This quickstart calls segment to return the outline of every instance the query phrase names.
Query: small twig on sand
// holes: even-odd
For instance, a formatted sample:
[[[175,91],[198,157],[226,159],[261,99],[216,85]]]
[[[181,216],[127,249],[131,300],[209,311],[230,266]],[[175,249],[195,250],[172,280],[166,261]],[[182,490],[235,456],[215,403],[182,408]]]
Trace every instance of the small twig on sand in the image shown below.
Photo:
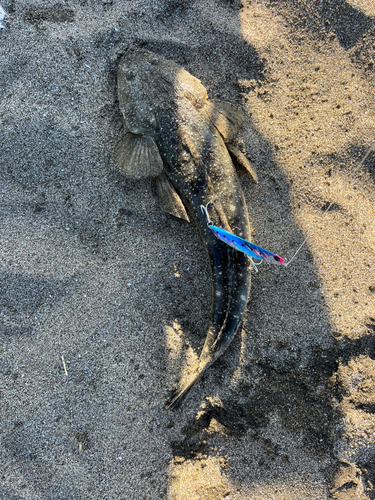
[[[366,154],[361,161],[359,165],[361,166],[365,161],[371,152],[374,150],[375,146],[375,145],[372,145],[369,150],[368,150]]]
[[[63,364],[65,375],[68,376],[68,374],[65,361],[64,358],[64,356],[61,356],[61,359]]]

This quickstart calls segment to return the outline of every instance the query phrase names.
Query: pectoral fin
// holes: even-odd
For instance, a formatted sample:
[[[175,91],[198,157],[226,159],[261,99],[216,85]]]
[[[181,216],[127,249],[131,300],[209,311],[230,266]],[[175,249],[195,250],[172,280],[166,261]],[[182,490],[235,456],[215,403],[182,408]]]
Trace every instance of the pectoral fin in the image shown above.
[[[138,179],[146,177],[154,177],[160,174],[163,170],[163,162],[156,145],[151,137],[138,135],[128,132],[121,139],[115,148],[114,157],[115,163],[120,171],[127,177]]]
[[[256,184],[258,181],[257,175],[255,170],[249,161],[241,151],[236,147],[232,143],[244,121],[244,117],[233,104],[229,103],[230,102],[207,101],[204,110],[209,119],[221,135],[230,153],[235,157],[236,161],[248,171]]]
[[[236,161],[249,172],[253,179],[255,183],[258,183],[258,179],[256,171],[250,162],[246,157],[238,148],[231,144],[226,144],[227,148],[231,154],[235,157]]]
[[[190,222],[189,218],[180,197],[167,177],[163,171],[155,180],[153,187],[159,201],[160,207],[164,212],[174,215],[174,216],[185,220]]]
[[[212,102],[212,106],[213,105],[211,113],[212,120],[215,126],[223,138],[226,143],[233,141],[244,121],[244,116],[238,110],[234,105],[228,102],[221,102],[216,101]]]

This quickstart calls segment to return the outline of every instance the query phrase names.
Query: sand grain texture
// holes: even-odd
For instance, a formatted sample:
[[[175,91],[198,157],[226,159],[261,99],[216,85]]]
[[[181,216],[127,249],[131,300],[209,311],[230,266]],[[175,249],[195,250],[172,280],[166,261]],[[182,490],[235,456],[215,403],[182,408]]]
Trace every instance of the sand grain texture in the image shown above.
[[[323,500],[374,499],[375,469],[375,277],[373,259],[375,248],[375,150],[374,110],[375,13],[372,0],[255,1],[93,0],[2,0],[6,14],[0,34],[0,349],[0,498],[6,500],[132,499]],[[243,107],[246,118],[240,137],[259,175],[256,187],[246,173],[240,177],[257,243],[289,259],[307,235],[307,244],[287,269],[262,265],[253,280],[252,294],[241,335],[191,392],[179,410],[172,412],[163,407],[170,390],[199,355],[209,321],[211,292],[209,266],[195,227],[160,212],[149,181],[124,180],[114,167],[111,153],[123,129],[116,96],[116,65],[123,51],[132,44],[152,50],[182,65],[206,86],[210,98],[229,100]]]

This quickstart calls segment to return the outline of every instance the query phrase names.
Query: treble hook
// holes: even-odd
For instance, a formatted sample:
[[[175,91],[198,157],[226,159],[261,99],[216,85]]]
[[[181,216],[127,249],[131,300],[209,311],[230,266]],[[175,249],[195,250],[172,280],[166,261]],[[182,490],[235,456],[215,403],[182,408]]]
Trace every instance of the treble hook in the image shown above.
[[[209,216],[207,207],[211,204],[214,205],[214,203],[213,202],[209,202],[205,205],[207,206],[202,205],[200,206],[202,213],[204,213],[206,216],[207,220],[207,224],[208,226],[212,226],[213,224]]]

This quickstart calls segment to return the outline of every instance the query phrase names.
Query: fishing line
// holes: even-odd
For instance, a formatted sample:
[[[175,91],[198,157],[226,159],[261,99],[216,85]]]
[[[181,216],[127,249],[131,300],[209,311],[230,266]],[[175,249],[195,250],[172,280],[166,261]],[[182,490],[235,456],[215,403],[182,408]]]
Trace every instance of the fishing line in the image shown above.
[[[304,240],[300,246],[290,260],[286,263],[283,265],[286,267],[291,263],[303,247],[307,240],[308,240],[309,236],[306,236]],[[374,143],[369,149],[365,155],[360,162],[359,165],[360,166],[362,165],[370,154],[375,148],[375,144]],[[329,211],[334,202],[331,202],[328,206],[324,212],[324,214]]]
[[[309,237],[310,236],[306,236],[304,240],[300,246],[290,260],[286,263],[283,265],[286,267],[294,260],[296,256],[303,247],[308,239]],[[327,208],[324,212],[324,214],[328,211],[333,204],[335,202],[331,202]]]
[[[205,215],[207,220],[207,225],[216,237],[228,245],[245,254],[251,262],[256,272],[258,267],[265,259],[268,263],[282,265],[286,267],[293,262],[293,261],[304,246],[309,237],[307,235],[290,260],[286,262],[283,258],[238,236],[232,233],[214,225],[209,216],[208,210],[208,206],[211,205],[215,206],[214,202],[209,202],[206,206],[202,205],[200,207],[202,211]],[[359,165],[362,165],[371,152],[375,147],[373,144],[369,149]],[[334,202],[332,201],[324,211],[324,214],[329,211]],[[256,264],[253,259],[261,260]]]

